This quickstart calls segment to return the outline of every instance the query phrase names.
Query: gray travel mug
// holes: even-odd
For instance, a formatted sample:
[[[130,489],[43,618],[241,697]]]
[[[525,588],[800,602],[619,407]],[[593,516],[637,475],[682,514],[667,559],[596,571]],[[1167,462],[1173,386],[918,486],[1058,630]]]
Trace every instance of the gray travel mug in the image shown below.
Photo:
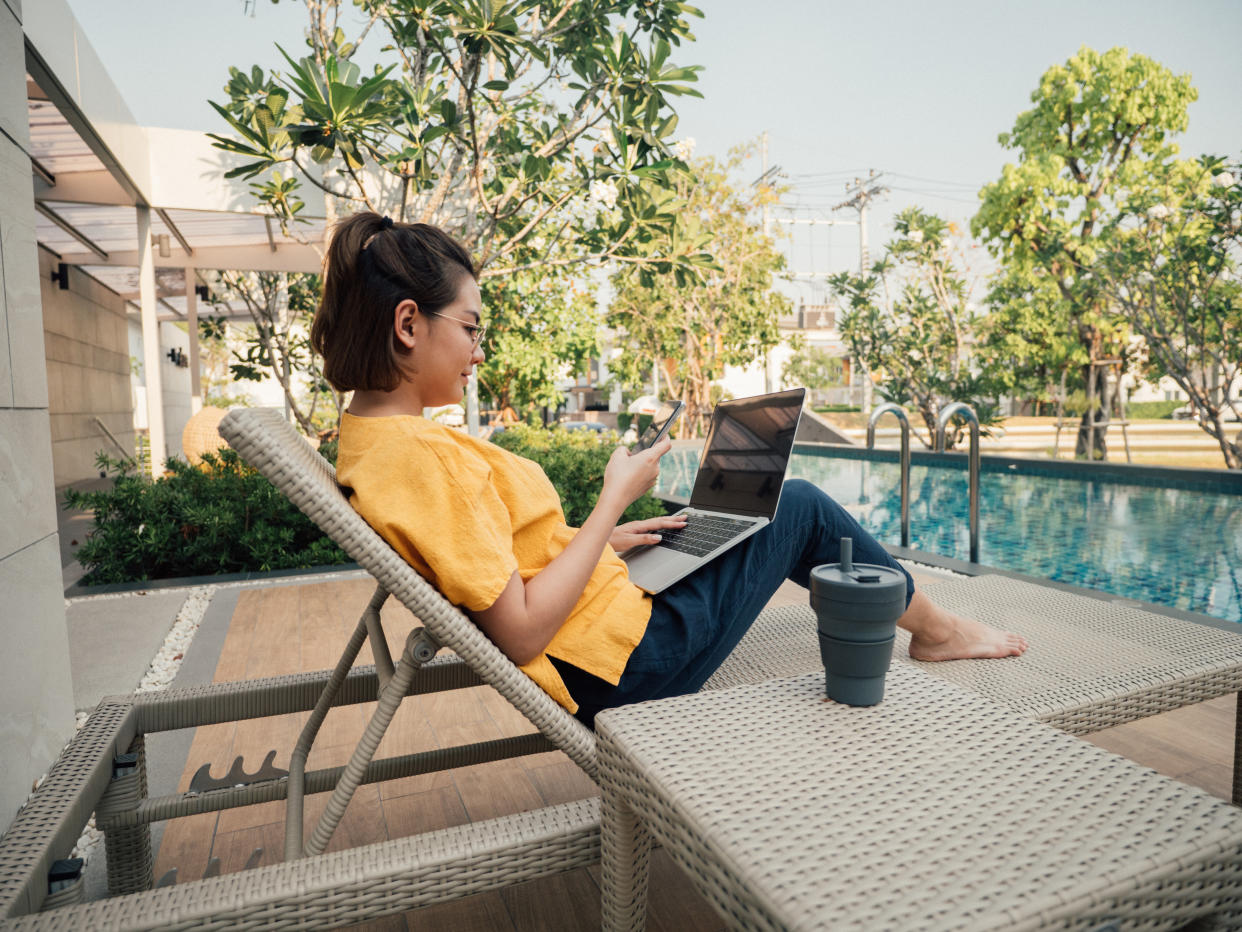
[[[810,603],[817,615],[821,656],[825,667],[827,696],[835,701],[856,706],[873,706],[883,699],[885,677],[890,665],[897,620],[906,609],[906,578],[901,572],[886,566],[852,563],[852,538],[841,538],[841,563],[816,566],[810,574]]]

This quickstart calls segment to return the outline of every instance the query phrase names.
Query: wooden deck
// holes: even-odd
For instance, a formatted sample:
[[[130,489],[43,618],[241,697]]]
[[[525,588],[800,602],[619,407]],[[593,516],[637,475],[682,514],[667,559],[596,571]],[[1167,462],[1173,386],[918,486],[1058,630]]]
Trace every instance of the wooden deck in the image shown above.
[[[328,849],[351,847],[596,795],[597,787],[559,751],[360,787]],[[374,586],[365,580],[247,589],[239,598],[215,672],[217,682],[319,670],[333,666]],[[596,866],[355,927],[378,930],[579,930],[599,927],[599,874]],[[1097,733],[1088,740],[1227,800],[1230,795],[1235,702],[1230,696]],[[283,848],[284,801],[169,821],[166,826],[155,865],[156,879],[175,866],[181,879],[201,877],[211,858],[219,858],[221,873],[241,870],[259,847],[258,865],[278,861]],[[526,733],[535,728],[488,687],[410,698],[403,703],[376,755],[384,757]],[[276,766],[284,768],[306,715],[299,714],[196,729],[179,790],[187,790],[192,773],[206,761],[219,776],[239,754],[251,768],[276,748]],[[653,932],[722,929],[722,924],[662,851],[655,852],[648,923]],[[309,758],[308,769],[346,764],[374,704],[333,709]],[[398,656],[414,618],[391,600],[383,615],[393,657]],[[788,583],[773,597],[773,605],[803,601],[806,591]],[[306,798],[307,837],[326,800],[326,793]],[[372,662],[366,646],[358,663]],[[934,585],[935,577],[923,577],[919,585]]]

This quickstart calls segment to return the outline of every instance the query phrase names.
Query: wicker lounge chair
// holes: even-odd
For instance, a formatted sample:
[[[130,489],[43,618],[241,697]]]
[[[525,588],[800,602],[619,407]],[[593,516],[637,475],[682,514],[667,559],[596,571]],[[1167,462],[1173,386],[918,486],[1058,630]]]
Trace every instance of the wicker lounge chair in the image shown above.
[[[323,853],[401,700],[412,691],[424,691],[417,681],[431,677],[442,683],[491,685],[539,729],[542,738],[527,736],[425,754],[424,769],[438,769],[481,760],[560,749],[594,780],[597,774],[595,736],[523,673],[465,615],[416,572],[356,513],[336,483],[334,469],[273,409],[234,410],[221,423],[220,432],[229,443],[378,581],[374,594],[293,751],[290,766],[286,828],[286,860]],[[304,769],[314,738],[364,642],[370,640],[380,690],[377,708],[309,840],[302,844],[302,800],[305,789]],[[713,688],[807,671],[818,665],[818,653],[773,651],[771,657],[764,656],[765,640],[756,632],[739,662],[727,663],[708,686]],[[424,625],[410,633],[402,656],[393,664],[380,625],[379,610],[391,593]],[[450,648],[454,658],[436,658],[440,647]],[[777,624],[778,641],[785,640],[785,629]],[[563,814],[553,810],[551,818],[563,820]]]
[[[13,918],[21,928],[164,929],[241,926],[249,929],[332,928],[457,898],[589,864],[599,860],[599,799],[593,798],[342,851],[322,853],[358,785],[560,748],[594,780],[597,773],[595,736],[542,691],[380,538],[352,508],[336,483],[334,470],[275,410],[249,409],[232,412],[220,425],[221,434],[378,581],[376,589],[334,670],[105,698],[55,764],[44,783],[7,831],[0,846],[0,925]],[[292,755],[288,779],[258,779],[242,784],[147,799],[144,741],[145,734],[313,709]],[[286,862],[154,889],[149,823],[286,798]],[[380,760],[370,759],[404,696],[483,685],[491,685],[539,729],[538,733]],[[65,857],[93,809],[107,846],[109,899],[85,904],[81,879],[49,895],[48,878],[57,857]],[[376,710],[348,765],[306,773],[306,760],[315,735],[331,706],[377,701]],[[768,658],[757,630],[736,662],[728,660],[709,686],[724,686],[814,670],[817,659],[777,650]],[[399,660],[391,661],[378,614],[391,593],[424,625],[410,633]],[[332,791],[332,797],[308,841],[302,839],[303,794]],[[370,640],[375,666],[352,666],[364,642]],[[772,630],[783,640],[787,630],[776,617]],[[435,656],[445,646],[456,656]]]

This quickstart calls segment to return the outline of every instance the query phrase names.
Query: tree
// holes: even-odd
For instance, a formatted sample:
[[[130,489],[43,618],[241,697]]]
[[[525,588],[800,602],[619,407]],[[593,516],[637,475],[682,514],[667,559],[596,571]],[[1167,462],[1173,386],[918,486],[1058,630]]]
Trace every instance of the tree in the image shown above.
[[[507,406],[526,411],[545,405],[554,408],[564,399],[556,384],[566,369],[577,370],[598,351],[598,334],[601,318],[590,280],[567,280],[556,272],[535,267],[483,281],[482,292],[484,306],[490,309],[485,362],[477,369],[481,389],[491,396],[497,409]]]
[[[804,386],[811,391],[813,398],[816,392],[842,385],[844,373],[843,359],[833,355],[824,347],[812,345],[804,345],[797,348],[783,368],[782,373],[783,383]]]
[[[914,206],[899,213],[894,222],[896,237],[887,247],[885,256],[865,274],[842,272],[829,278],[829,289],[849,306],[840,317],[839,328],[852,358],[869,370],[884,375],[877,390],[885,400],[916,407],[928,432],[923,444],[933,446],[937,416],[944,405],[954,401],[965,401],[975,408],[982,425],[996,421],[996,406],[987,396],[982,382],[971,373],[967,359],[976,318],[969,302],[971,286],[962,268],[965,258],[953,243],[953,228],[941,218]]]
[[[668,98],[694,94],[698,66],[678,67],[668,60],[673,46],[692,38],[687,19],[702,13],[685,3],[662,0],[354,0],[365,21],[352,38],[343,32],[339,0],[308,0],[307,55],[296,60],[281,49],[289,68],[282,72],[230,69],[226,104],[212,103],[235,135],[210,134],[217,146],[247,160],[226,174],[253,179],[252,190],[287,227],[301,219],[303,182],[322,190],[331,215],[365,207],[403,220],[433,223],[453,232],[475,253],[486,276],[502,275],[537,262],[544,267],[589,265],[609,258],[683,272],[704,261],[700,241],[674,234],[680,229],[678,205],[668,195],[684,165],[669,148],[677,120]],[[368,40],[388,63],[367,76],[352,59]],[[615,201],[615,214],[588,217],[582,206],[591,196]],[[532,255],[521,251],[535,239],[542,240]]]
[[[308,0],[307,54],[299,58],[281,51],[288,65],[282,72],[231,68],[225,103],[213,103],[232,135],[211,134],[217,146],[243,159],[227,176],[250,178],[252,191],[294,236],[305,205],[300,193],[306,184],[323,192],[328,218],[366,207],[405,221],[432,222],[459,237],[477,258],[486,293],[504,297],[489,304],[489,329],[497,334],[485,372],[493,395],[514,386],[519,400],[540,401],[557,398],[549,373],[580,360],[583,344],[579,331],[562,336],[572,300],[548,300],[549,290],[570,290],[596,267],[613,261],[687,281],[711,266],[704,237],[688,234],[675,180],[686,170],[671,141],[678,121],[669,100],[696,92],[698,66],[680,67],[671,62],[672,48],[693,39],[688,20],[703,15],[691,5],[668,0],[353,0],[361,18],[349,36],[340,0]],[[380,63],[367,75],[353,59],[367,46]],[[490,279],[507,279],[504,288],[488,289]]]
[[[1079,372],[1088,360],[1086,352],[1072,333],[1069,306],[1047,274],[1027,276],[1002,266],[992,277],[987,298],[987,313],[978,319],[973,357],[990,394],[1033,400],[1037,404],[1051,402],[1055,397],[1063,404],[1067,390],[1085,387]]]
[[[321,362],[312,351],[309,340],[309,330],[320,292],[320,276],[300,273],[250,273],[226,272],[221,275],[222,298],[241,300],[251,317],[253,335],[230,368],[235,379],[260,382],[273,375],[281,386],[287,407],[306,434],[317,435],[323,425],[316,420],[323,417],[319,405],[325,401],[333,405],[334,418],[328,428],[338,422],[343,400],[323,378]]]
[[[222,316],[203,316],[198,319],[198,335],[200,359],[200,390],[204,405],[227,409],[236,406],[246,406],[251,402],[243,396],[232,394],[236,384],[230,370],[230,364],[234,358],[234,352],[230,344],[230,333],[226,318]]]
[[[1089,449],[1104,451],[1108,408],[1107,385],[1090,377],[1090,362],[1111,358],[1126,360],[1130,344],[1128,323],[1115,309],[1091,270],[1100,251],[1107,248],[1117,205],[1152,184],[1152,171],[1177,152],[1167,137],[1186,128],[1188,106],[1197,96],[1188,75],[1177,76],[1153,60],[1117,47],[1102,54],[1084,46],[1073,58],[1046,71],[1031,98],[1034,107],[1018,116],[1012,130],[999,136],[1002,146],[1019,151],[1018,164],[1005,164],[999,180],[984,186],[972,229],[1004,263],[1008,277],[1006,287],[1042,291],[1045,276],[1064,302],[1042,302],[1036,309],[1065,311],[1071,334],[1083,351],[1077,355],[1088,387],[1094,385],[1079,431],[1077,453],[1085,456]]]
[[[788,298],[773,289],[773,280],[785,263],[782,255],[756,224],[755,212],[764,198],[772,196],[770,189],[737,188],[728,176],[739,167],[751,149],[744,147],[733,150],[724,164],[711,157],[692,161],[694,176],[684,175],[677,180],[674,198],[685,203],[684,226],[691,237],[710,236],[714,260],[720,268],[689,284],[672,272],[650,275],[633,266],[625,266],[611,279],[615,292],[605,320],[615,332],[620,355],[609,361],[610,368],[625,385],[635,386],[644,383],[656,363],[672,395],[686,404],[682,436],[699,436],[711,414],[713,383],[724,375],[726,365],[748,366],[779,342],[778,318],[792,307]]]
[[[1155,376],[1169,375],[1187,395],[1200,426],[1218,442],[1228,468],[1242,470],[1242,433],[1230,440],[1223,417],[1230,412],[1235,423],[1242,417],[1242,400],[1232,396],[1231,389],[1242,376],[1242,286],[1237,279],[1242,240],[1242,166],[1207,155],[1196,161],[1174,161],[1160,167],[1154,184],[1124,201],[1110,227],[1107,247],[1094,266],[1103,288],[1144,342],[1146,371]]]

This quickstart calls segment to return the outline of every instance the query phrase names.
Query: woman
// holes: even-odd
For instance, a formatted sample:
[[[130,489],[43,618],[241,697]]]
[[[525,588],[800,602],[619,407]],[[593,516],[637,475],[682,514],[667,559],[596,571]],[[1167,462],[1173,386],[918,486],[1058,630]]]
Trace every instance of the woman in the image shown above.
[[[597,505],[580,529],[566,527],[555,489],[538,466],[494,445],[422,418],[423,408],[459,403],[473,368],[484,360],[481,301],[472,259],[462,246],[437,228],[421,224],[399,224],[373,213],[360,213],[336,223],[325,265],[323,296],[312,329],[312,344],[324,358],[324,376],[337,390],[355,393],[341,423],[337,470],[355,508],[401,555],[471,617],[495,644],[558,702],[589,725],[602,707],[696,691],[727,656],[786,577],[806,586],[811,567],[837,561],[839,539],[848,535],[855,540],[855,560],[900,567],[842,508],[808,482],[787,481],[774,522],[727,553],[653,598],[630,583],[617,551],[658,541],[659,531],[684,525],[684,519],[665,517],[618,525],[622,511],[656,482],[660,457],[671,447],[667,439],[643,452],[613,451]],[[1021,638],[944,612],[918,591],[907,573],[907,610],[898,623],[912,632],[911,655],[923,660],[1019,655],[1027,646]]]

